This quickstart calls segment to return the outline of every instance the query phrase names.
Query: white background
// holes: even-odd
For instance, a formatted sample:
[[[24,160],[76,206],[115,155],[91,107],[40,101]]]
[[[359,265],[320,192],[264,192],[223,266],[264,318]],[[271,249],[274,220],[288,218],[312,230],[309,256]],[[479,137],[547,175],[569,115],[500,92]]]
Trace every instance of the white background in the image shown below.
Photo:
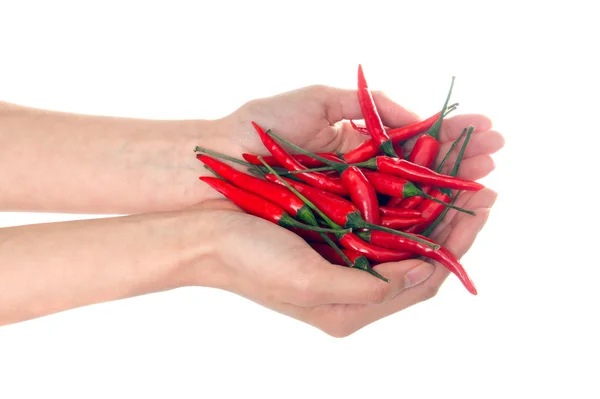
[[[481,292],[476,298],[468,295],[454,278],[449,279],[436,298],[374,324],[345,339],[333,339],[315,329],[228,293],[205,289],[183,289],[82,308],[0,328],[0,398],[51,397],[235,397],[258,396],[265,398],[332,397],[490,398],[495,397],[599,397],[597,267],[597,172],[598,102],[597,22],[586,2],[472,2],[448,1],[443,4],[416,1],[380,3],[371,0],[360,2],[233,2],[221,1],[140,3],[0,1],[0,99],[26,105],[74,112],[152,118],[213,118],[223,116],[248,100],[315,83],[353,87],[357,63],[363,63],[371,88],[386,90],[392,97],[426,117],[438,110],[452,75],[457,76],[453,99],[460,102],[460,112],[487,113],[507,139],[506,148],[494,157],[498,169],[483,182],[501,193],[487,225],[463,261]],[[0,226],[84,218],[90,215],[6,214],[0,214]]]

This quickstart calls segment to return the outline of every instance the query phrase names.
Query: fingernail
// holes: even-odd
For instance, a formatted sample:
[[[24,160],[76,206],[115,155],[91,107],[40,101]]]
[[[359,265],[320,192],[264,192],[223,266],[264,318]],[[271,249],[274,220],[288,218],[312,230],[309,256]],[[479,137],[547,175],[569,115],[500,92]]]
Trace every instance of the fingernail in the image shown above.
[[[430,277],[435,270],[435,266],[425,262],[410,270],[405,274],[404,279],[404,289],[412,287],[421,283]]]

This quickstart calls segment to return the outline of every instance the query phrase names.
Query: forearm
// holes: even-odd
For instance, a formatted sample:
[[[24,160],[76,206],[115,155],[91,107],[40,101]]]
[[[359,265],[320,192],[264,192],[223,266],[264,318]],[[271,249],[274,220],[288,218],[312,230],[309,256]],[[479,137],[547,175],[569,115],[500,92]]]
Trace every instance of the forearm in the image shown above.
[[[46,224],[0,229],[0,325],[21,321],[81,306],[166,290],[185,285],[208,283],[212,260],[211,227],[200,217],[184,217],[178,212],[152,214],[71,222]]]
[[[203,170],[193,155],[193,146],[200,145],[218,150],[227,142],[219,121],[159,121],[69,114],[26,108],[0,102],[0,171],[0,211],[38,211],[80,213],[103,213],[122,214],[179,209],[202,201],[210,192],[196,179]]]

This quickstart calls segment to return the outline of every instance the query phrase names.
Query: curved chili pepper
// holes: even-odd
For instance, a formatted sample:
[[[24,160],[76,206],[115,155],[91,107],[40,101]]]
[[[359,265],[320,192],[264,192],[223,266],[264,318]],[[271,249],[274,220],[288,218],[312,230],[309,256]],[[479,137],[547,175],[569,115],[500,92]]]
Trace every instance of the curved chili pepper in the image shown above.
[[[303,165],[297,161],[286,151],[255,122],[251,122],[263,143],[267,149],[275,158],[282,165],[289,171],[295,171],[308,169]],[[298,178],[315,187],[331,192],[342,195],[347,195],[348,191],[339,178],[334,178],[326,176],[321,173],[310,172],[298,174]]]
[[[407,180],[396,176],[384,173],[365,171],[364,174],[377,192],[381,194],[399,197],[406,197],[419,196],[427,198],[433,201],[439,202],[415,186],[414,184]],[[474,212],[457,207],[453,205],[448,204],[444,206],[451,207],[462,212],[474,215]]]
[[[396,208],[385,206],[379,206],[380,215],[383,217],[388,216],[392,216],[408,218],[413,217],[421,217],[421,212],[417,210],[413,209],[406,209]]]
[[[327,229],[304,224],[294,219],[280,207],[258,196],[243,190],[219,178],[202,176],[199,178],[220,193],[246,212],[284,227],[296,227],[308,230],[327,232],[339,232],[339,230],[333,229]]]
[[[414,253],[405,251],[400,251],[371,244],[361,239],[355,233],[345,233],[339,240],[340,244],[345,248],[353,250],[362,254],[368,259],[378,263],[389,262],[394,262],[409,259],[415,256]]]
[[[287,189],[272,183],[241,172],[217,160],[204,155],[196,155],[198,159],[232,184],[242,189],[259,196],[281,207],[292,216],[304,221],[309,224],[318,226],[315,216],[307,205],[299,198]]]
[[[414,217],[410,218],[394,216],[385,216],[381,218],[380,225],[386,227],[396,229],[405,229],[411,226],[426,222],[426,219],[419,217]]]
[[[404,197],[391,197],[387,203],[386,204],[387,207],[392,208],[397,208],[401,207],[402,202],[406,200]],[[422,198],[420,197],[409,197],[412,198]]]
[[[308,168],[313,168],[318,167],[326,165],[320,161],[308,156],[301,154],[293,154],[292,156],[295,160],[299,162],[304,166]],[[255,165],[262,166],[262,164],[258,158],[258,156],[246,153],[243,153],[242,156],[248,163]],[[281,163],[273,156],[263,156],[262,158],[271,166],[282,167]],[[339,161],[339,157],[334,153],[329,152],[327,153],[318,153],[318,155],[335,161],[335,160]]]
[[[327,245],[320,243],[309,243],[309,245],[325,259],[331,263],[336,265],[347,266],[345,262],[342,258],[334,249]],[[365,267],[360,267],[361,263],[369,265],[369,260],[360,253],[356,251],[347,249],[341,250],[352,263],[355,267],[361,269]]]
[[[405,178],[417,183],[432,185],[437,187],[473,191],[477,191],[485,187],[481,184],[473,181],[437,173],[425,167],[413,163],[403,159],[392,158],[383,156],[379,156],[368,161],[354,165]]]
[[[420,256],[423,256],[437,261],[458,277],[459,279],[471,294],[477,295],[477,291],[473,283],[466,272],[463,267],[447,248],[443,247],[440,248],[441,251],[432,251],[428,247],[424,248],[420,246],[413,245],[412,241],[408,240],[379,231],[361,231],[356,234],[369,243],[380,246],[405,251],[411,251]],[[434,241],[426,237],[419,236],[424,239]]]
[[[428,130],[438,119],[442,112],[439,112],[434,115],[422,121],[411,124],[398,128],[388,130],[387,132],[393,144],[398,144]],[[378,155],[378,148],[373,140],[367,140],[354,149],[341,156],[342,159],[349,163],[354,163],[363,162]]]
[[[380,149],[385,154],[392,157],[398,157],[393,148],[393,144],[384,127],[378,112],[371,92],[367,84],[362,67],[359,63],[358,70],[358,99],[367,130],[370,133],[376,147]]]
[[[266,179],[284,186],[284,181],[304,196],[334,222],[346,228],[362,228],[386,231],[409,239],[413,239],[410,234],[365,222],[356,206],[351,202],[337,195],[285,178],[280,179],[276,176],[272,174],[266,174]],[[423,245],[430,245],[430,242],[417,239]],[[343,245],[343,243],[338,234],[338,238]]]
[[[453,75],[451,85],[438,119],[426,133],[417,140],[409,156],[408,160],[419,165],[431,168],[437,156],[440,147],[439,138],[439,134],[443,120],[443,116],[446,112],[454,84],[455,78]]]
[[[342,181],[348,189],[352,201],[357,207],[362,217],[367,223],[376,224],[380,224],[380,218],[377,194],[376,194],[375,190],[367,178],[359,168],[353,166],[346,169],[341,175]]]

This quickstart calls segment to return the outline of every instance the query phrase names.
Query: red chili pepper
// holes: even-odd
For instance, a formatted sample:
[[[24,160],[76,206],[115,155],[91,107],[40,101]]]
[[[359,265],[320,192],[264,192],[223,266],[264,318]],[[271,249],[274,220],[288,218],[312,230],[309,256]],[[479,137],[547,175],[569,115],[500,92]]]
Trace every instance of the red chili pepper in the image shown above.
[[[408,179],[413,182],[430,185],[443,188],[448,188],[462,190],[477,191],[485,187],[478,182],[440,174],[435,172],[425,167],[415,164],[403,159],[392,158],[384,156],[379,156],[366,162],[361,163],[354,165],[394,175]]]
[[[422,135],[417,141],[408,157],[408,161],[412,162],[418,165],[424,166],[428,168],[431,168],[436,158],[439,151],[440,144],[438,140],[431,136],[427,135]]]
[[[304,224],[294,219],[280,207],[258,196],[243,190],[219,178],[203,176],[199,179],[208,184],[246,212],[284,227],[296,227],[304,229],[325,232],[339,232],[339,230],[325,229],[318,227]]]
[[[424,231],[430,224],[434,222],[437,218],[444,210],[445,206],[437,202],[429,200],[424,200],[420,205],[418,209],[422,212],[422,216],[425,220],[424,222],[417,225],[414,225],[404,230],[411,233],[420,233]],[[450,203],[450,197],[446,194],[440,191],[441,190],[434,189],[431,194],[431,196],[446,203]]]
[[[296,171],[308,169],[306,167],[297,161],[258,125],[254,121],[252,123],[261,140],[267,149],[277,160],[281,164],[289,171]],[[335,178],[329,177],[321,173],[313,172],[306,173],[302,173],[297,175],[298,178],[314,186],[327,191],[342,195],[347,195],[348,191],[339,178]]]
[[[350,233],[345,233],[339,240],[340,244],[345,248],[353,250],[362,254],[368,259],[378,263],[389,262],[394,262],[409,259],[415,257],[414,253],[405,251],[400,251],[371,244],[359,238],[356,234]]]
[[[392,216],[408,218],[413,217],[421,217],[421,212],[417,210],[413,209],[406,209],[396,208],[385,206],[380,206],[379,210],[382,217],[388,216]]]
[[[334,222],[344,227],[358,229],[363,228],[386,231],[390,233],[412,239],[412,235],[406,235],[402,232],[375,225],[365,222],[362,218],[358,209],[353,203],[337,195],[285,178],[281,178],[310,201],[328,217]],[[266,179],[281,185],[284,184],[275,175],[267,174]],[[417,240],[423,245],[430,245],[421,240]],[[343,243],[338,235],[341,245]]]
[[[403,209],[413,209],[417,207],[424,199],[424,197],[418,197],[414,196],[416,197],[411,197],[402,199],[402,200],[398,206],[399,207]],[[431,193],[432,187],[430,186],[425,185],[421,187],[421,189],[424,193],[429,194]]]
[[[292,216],[302,220],[309,224],[317,226],[317,222],[310,208],[299,198],[294,194],[285,188],[270,182],[248,175],[233,168],[222,162],[204,155],[197,155],[197,158],[213,170],[220,176],[234,185],[242,189],[259,196],[281,207]]]
[[[308,242],[313,242],[326,243],[325,239],[320,235],[326,233],[321,233],[313,231],[305,230],[297,228],[289,228],[287,229],[299,236]],[[338,239],[331,233],[327,233],[330,239],[334,241]]]
[[[402,202],[406,200],[408,200],[403,197],[393,197],[389,199],[389,200],[386,204],[387,207],[392,208],[397,208],[401,207]],[[409,197],[412,198],[423,198],[421,197]]]
[[[396,229],[405,229],[411,226],[418,225],[416,224],[425,223],[426,219],[419,217],[414,217],[410,218],[394,216],[385,216],[381,218],[380,225],[386,227]]]
[[[477,296],[477,291],[473,283],[464,269],[464,268],[448,249],[441,247],[439,251],[433,251],[423,247],[414,245],[412,241],[408,240],[379,231],[363,231],[356,234],[369,243],[383,247],[405,251],[411,251],[420,256],[423,256],[439,262],[450,271],[457,276],[470,293]],[[427,239],[427,237],[419,236]]]
[[[375,145],[385,154],[392,157],[398,157],[393,148],[393,144],[384,127],[378,112],[371,92],[367,84],[361,64],[358,67],[358,97],[360,106],[367,130],[370,133]]]
[[[333,248],[328,245],[320,243],[309,243],[310,246],[324,258],[330,262],[330,263],[343,266],[347,266],[345,262],[342,258]],[[342,251],[347,257],[354,265],[357,261],[361,262],[368,261],[363,255],[356,251],[346,249],[342,249]],[[364,258],[362,260],[359,258]]]
[[[295,154],[291,156],[297,161],[308,168],[313,168],[318,167],[326,165],[320,161],[310,157],[303,154]],[[248,163],[261,166],[263,165],[258,158],[258,156],[246,153],[243,153],[242,156]],[[273,156],[263,156],[262,158],[271,166],[282,167],[281,163]],[[335,160],[339,161],[339,157],[334,153],[318,153],[318,155],[335,161]]]
[[[342,181],[348,189],[352,201],[357,207],[362,217],[367,223],[376,224],[380,224],[380,218],[377,194],[376,194],[375,190],[367,178],[359,168],[352,166],[344,171],[341,175]]]
[[[398,128],[388,130],[387,132],[393,144],[398,144],[428,130],[438,119],[441,113],[440,112],[422,121],[418,122]],[[378,148],[373,140],[367,140],[357,147],[341,156],[347,163],[354,163],[363,162],[378,155]]]
[[[434,201],[436,200],[418,188],[414,184],[407,180],[396,176],[384,173],[365,171],[364,173],[369,181],[375,189],[375,191],[381,194],[399,197],[401,196],[406,197],[421,196]],[[460,211],[474,215],[474,212],[470,211],[448,204],[447,206]]]
[[[443,116],[446,112],[453,88],[455,77],[452,77],[451,85],[438,119],[426,133],[418,139],[413,148],[408,160],[419,165],[431,168],[437,156],[440,147],[439,138],[439,134],[443,120]]]
[[[394,149],[399,158],[404,159],[405,157],[404,150],[401,142],[394,144]]]

